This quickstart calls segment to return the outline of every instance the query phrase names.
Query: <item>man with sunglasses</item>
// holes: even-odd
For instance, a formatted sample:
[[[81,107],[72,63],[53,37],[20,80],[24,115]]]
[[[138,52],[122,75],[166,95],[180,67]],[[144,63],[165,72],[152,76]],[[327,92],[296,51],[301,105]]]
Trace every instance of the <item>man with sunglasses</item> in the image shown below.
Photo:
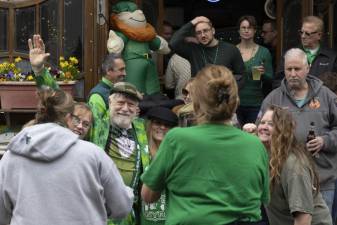
[[[233,45],[222,41],[215,38],[215,30],[211,22],[207,17],[201,16],[195,18],[183,26],[177,31],[173,35],[170,42],[170,47],[179,55],[187,59],[191,65],[191,74],[193,78],[199,70],[209,64],[222,65],[227,67],[234,72],[233,73],[240,87],[243,85],[243,80],[244,64],[239,50]],[[192,30],[194,32],[197,43],[193,42],[187,42],[186,40],[190,35]]]
[[[337,53],[330,49],[321,45],[321,41],[324,31],[324,25],[323,21],[319,17],[313,16],[308,16],[304,18],[303,17],[302,26],[299,32],[301,43],[301,49],[304,50],[307,56],[310,69],[309,74],[318,77],[325,72],[337,72]],[[284,69],[283,71],[284,64],[284,60],[282,59],[280,66],[276,74],[276,80],[274,84],[273,83],[274,88],[279,86],[284,75]]]

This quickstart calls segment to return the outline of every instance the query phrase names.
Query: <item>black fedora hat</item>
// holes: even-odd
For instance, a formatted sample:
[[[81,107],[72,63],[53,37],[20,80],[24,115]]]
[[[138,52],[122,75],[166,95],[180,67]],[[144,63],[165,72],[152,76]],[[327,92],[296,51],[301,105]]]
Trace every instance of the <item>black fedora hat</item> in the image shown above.
[[[150,120],[157,120],[171,126],[176,126],[178,123],[178,116],[169,109],[164,107],[160,107],[160,106],[158,107],[154,107],[148,110],[147,114],[146,112],[146,117]]]

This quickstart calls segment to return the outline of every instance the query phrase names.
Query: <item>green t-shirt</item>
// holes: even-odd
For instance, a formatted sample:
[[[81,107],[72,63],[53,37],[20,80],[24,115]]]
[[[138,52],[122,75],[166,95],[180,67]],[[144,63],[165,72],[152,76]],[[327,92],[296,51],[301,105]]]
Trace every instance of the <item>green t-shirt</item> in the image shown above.
[[[154,159],[141,178],[143,182],[154,191],[160,192],[165,190],[167,199],[166,216],[166,225],[181,224],[206,225],[204,224],[221,225],[238,220],[247,221],[257,221],[261,219],[260,205],[269,201],[269,194],[268,156],[264,147],[257,137],[230,126],[224,125],[206,124],[187,128],[174,128],[167,133]]]
[[[313,195],[314,192],[313,187],[313,181],[310,175],[308,165],[304,166],[298,160],[295,155],[291,154],[286,161],[282,169],[280,178],[281,182],[274,187],[271,196],[270,204],[266,207],[270,224],[275,225],[293,225],[294,221],[292,213],[299,212],[307,213],[312,215],[312,225],[332,225],[331,217],[328,209],[320,193]]]
[[[245,66],[245,74],[244,72],[245,79],[245,83],[244,87],[240,90],[239,94],[240,98],[240,105],[245,106],[260,106],[264,98],[262,90],[262,82],[268,80],[272,80],[273,76],[272,58],[268,49],[259,45],[259,47],[255,55],[248,61],[244,62]],[[261,65],[262,62],[265,68],[265,73],[261,76],[261,80],[253,80],[252,75],[252,67]]]

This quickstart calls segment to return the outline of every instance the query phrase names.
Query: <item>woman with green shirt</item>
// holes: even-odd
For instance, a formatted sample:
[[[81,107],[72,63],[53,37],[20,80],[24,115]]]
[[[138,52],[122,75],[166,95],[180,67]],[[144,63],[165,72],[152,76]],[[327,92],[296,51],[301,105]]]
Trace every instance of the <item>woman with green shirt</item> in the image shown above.
[[[254,42],[254,38],[256,31],[256,21],[254,17],[248,15],[240,18],[238,23],[241,42],[236,46],[239,49],[243,59],[245,67],[245,85],[240,91],[239,95],[240,97],[240,105],[237,111],[237,116],[241,126],[247,123],[255,122],[258,113],[264,97],[262,86],[264,82],[271,80],[273,76],[272,59],[271,55],[268,49]]]
[[[149,151],[151,158],[154,158],[160,145],[166,134],[171,128],[175,127],[178,123],[178,119],[175,113],[173,113],[170,109],[163,107],[154,107],[147,112],[146,115],[147,118],[146,129],[148,140]],[[146,203],[142,200],[141,209],[141,217],[140,225],[165,225],[166,212],[165,208],[166,196],[164,192],[161,195],[159,200],[153,203]]]
[[[175,225],[182,224],[201,225],[210,224],[214,225],[237,224],[260,224],[261,216],[260,207],[262,203],[267,203],[269,199],[268,164],[268,157],[264,147],[257,137],[239,130],[231,125],[231,119],[236,110],[239,101],[237,85],[232,73],[225,66],[209,65],[200,71],[193,82],[190,93],[198,125],[186,128],[174,128],[167,133],[159,148],[156,156],[141,178],[143,182],[142,197],[144,202],[153,202],[159,199],[162,192],[165,191],[167,200],[166,209],[166,225]]]

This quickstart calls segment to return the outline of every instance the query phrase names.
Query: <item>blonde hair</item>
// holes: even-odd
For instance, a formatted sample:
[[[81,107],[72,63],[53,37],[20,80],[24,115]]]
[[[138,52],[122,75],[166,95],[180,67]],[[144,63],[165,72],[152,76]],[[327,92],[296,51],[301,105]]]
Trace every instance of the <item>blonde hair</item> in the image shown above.
[[[153,150],[157,151],[159,147],[159,145],[157,145],[153,138],[152,122],[149,118],[147,121],[146,119],[146,123],[145,125],[147,137],[149,149],[153,149]]]
[[[308,16],[303,18],[302,24],[305,23],[312,23],[316,25],[318,30],[316,31],[320,32],[323,32],[324,30],[324,23],[322,19],[316,16]]]
[[[205,67],[200,71],[198,73],[193,81],[191,89],[191,96],[193,104],[194,109],[196,113],[196,118],[198,123],[215,122],[220,122],[230,120],[236,109],[239,103],[238,88],[234,77],[229,69],[223,66],[215,65],[210,65]]]

